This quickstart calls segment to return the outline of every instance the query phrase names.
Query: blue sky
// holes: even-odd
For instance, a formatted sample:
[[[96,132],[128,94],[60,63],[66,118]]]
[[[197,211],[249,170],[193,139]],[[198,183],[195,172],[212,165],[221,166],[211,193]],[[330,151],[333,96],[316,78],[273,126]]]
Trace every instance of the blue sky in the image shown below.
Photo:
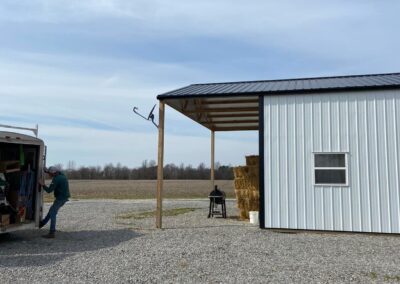
[[[156,95],[194,83],[272,79],[317,76],[400,72],[400,38],[398,34],[400,1],[338,1],[288,1],[210,1],[145,0],[141,1],[99,0],[94,1],[52,0],[0,1],[0,123],[31,127],[38,123],[40,136],[48,145],[48,162],[66,164],[71,159],[78,165],[103,165],[108,162],[119,163],[132,167],[140,165],[143,160],[156,160],[157,138],[156,128],[132,114],[132,107],[137,106],[145,114],[156,102]],[[209,164],[210,132],[168,107],[166,114],[165,163]],[[216,159],[222,163],[236,165],[244,163],[244,155],[258,153],[257,132],[233,132],[216,134]]]

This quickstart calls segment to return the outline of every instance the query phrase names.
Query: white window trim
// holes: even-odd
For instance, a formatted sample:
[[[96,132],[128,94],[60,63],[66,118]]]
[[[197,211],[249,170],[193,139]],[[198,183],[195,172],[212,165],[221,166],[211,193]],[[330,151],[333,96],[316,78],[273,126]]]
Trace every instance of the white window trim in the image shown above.
[[[313,161],[312,162],[313,167],[312,176],[313,185],[316,187],[349,187],[349,177],[348,156],[348,152],[312,152]],[[330,184],[324,183],[320,184],[315,182],[315,170],[345,170],[346,183],[339,184],[339,183]],[[345,156],[345,167],[315,167],[315,155],[317,154],[344,154]]]

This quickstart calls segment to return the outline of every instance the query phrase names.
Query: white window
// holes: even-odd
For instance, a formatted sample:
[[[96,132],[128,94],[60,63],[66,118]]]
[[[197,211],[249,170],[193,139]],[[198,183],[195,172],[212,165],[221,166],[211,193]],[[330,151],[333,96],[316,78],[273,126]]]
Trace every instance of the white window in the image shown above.
[[[314,153],[314,184],[317,185],[348,186],[348,176],[347,157],[347,153]]]

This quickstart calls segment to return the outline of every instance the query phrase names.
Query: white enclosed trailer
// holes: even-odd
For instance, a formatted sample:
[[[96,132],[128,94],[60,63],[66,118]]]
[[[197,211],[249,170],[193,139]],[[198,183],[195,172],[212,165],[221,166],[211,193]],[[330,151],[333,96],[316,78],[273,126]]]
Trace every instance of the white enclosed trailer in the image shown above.
[[[31,229],[37,227],[42,218],[43,204],[43,198],[41,188],[38,183],[43,177],[45,150],[45,146],[43,141],[35,137],[19,133],[0,131],[0,177],[3,181],[3,185],[0,189],[0,234],[20,230]],[[6,184],[4,186],[4,179]]]

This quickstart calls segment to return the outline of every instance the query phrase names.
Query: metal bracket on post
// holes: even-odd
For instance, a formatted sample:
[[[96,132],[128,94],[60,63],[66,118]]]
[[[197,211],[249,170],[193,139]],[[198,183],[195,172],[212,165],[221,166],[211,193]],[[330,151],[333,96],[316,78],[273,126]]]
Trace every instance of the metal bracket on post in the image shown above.
[[[15,129],[24,130],[32,131],[35,135],[36,139],[38,136],[38,124],[36,124],[36,128],[29,128],[13,126],[0,124],[0,127],[7,128]]]
[[[133,108],[133,112],[146,120],[151,121],[158,129],[158,125],[154,122],[154,116],[153,112],[156,106],[156,103],[151,110],[148,116],[147,117],[147,118],[138,112],[139,109],[136,107]]]

